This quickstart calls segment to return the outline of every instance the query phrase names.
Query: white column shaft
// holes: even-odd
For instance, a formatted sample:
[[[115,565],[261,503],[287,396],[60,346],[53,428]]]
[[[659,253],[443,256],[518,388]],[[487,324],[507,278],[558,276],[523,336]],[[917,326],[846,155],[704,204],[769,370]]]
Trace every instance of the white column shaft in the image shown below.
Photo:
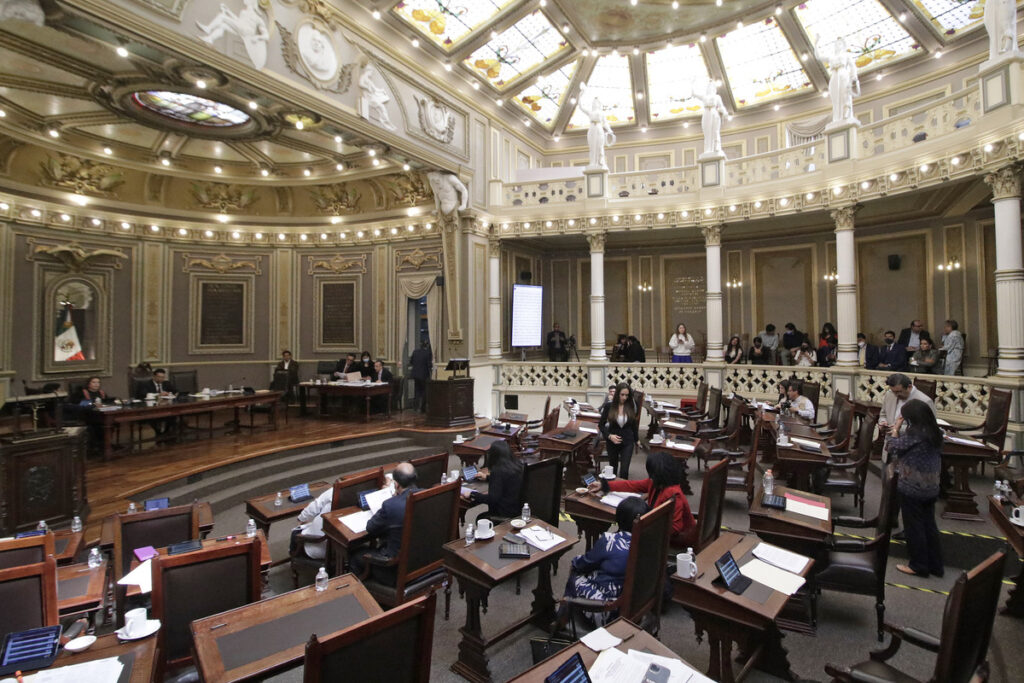
[[[1022,248],[1020,197],[1012,196],[994,200],[996,248],[996,270],[995,275],[997,322],[999,354],[997,374],[1005,376],[1024,376],[1024,254]]]
[[[859,364],[857,341],[856,335],[858,330],[858,292],[856,279],[854,230],[836,230],[836,255],[837,259],[836,302],[838,341],[836,365],[853,367]]]
[[[591,281],[591,350],[590,359],[594,361],[603,361],[607,358],[605,346],[605,314],[604,279],[603,267],[604,255],[603,251],[591,251],[590,255],[591,259],[590,265]]]
[[[492,359],[501,359],[502,355],[501,344],[501,308],[500,285],[500,256],[496,254],[489,257],[488,264],[488,306],[489,310],[487,339],[488,357]]]
[[[720,362],[724,361],[723,348],[723,309],[721,285],[721,248],[718,244],[706,245],[707,291],[706,305],[707,339],[707,354],[706,361],[713,362]]]

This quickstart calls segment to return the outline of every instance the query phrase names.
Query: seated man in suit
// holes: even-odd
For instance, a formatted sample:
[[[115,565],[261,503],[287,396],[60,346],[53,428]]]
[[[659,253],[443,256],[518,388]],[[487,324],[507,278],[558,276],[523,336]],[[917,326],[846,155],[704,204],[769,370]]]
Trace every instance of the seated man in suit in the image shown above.
[[[294,392],[294,388],[299,382],[299,366],[297,362],[292,359],[292,354],[289,350],[282,351],[282,358],[275,367],[274,379],[270,389],[284,391],[284,400],[289,403],[293,398]]]
[[[858,332],[857,337],[859,365],[866,369],[877,369],[879,360],[879,352],[878,347],[867,343],[865,333]]]
[[[383,367],[383,361],[379,359],[373,362],[371,371],[367,378],[372,382],[390,384],[393,378],[391,371]],[[373,412],[385,412],[387,407],[387,403],[390,399],[390,395],[386,396],[373,396],[371,408]]]
[[[930,338],[929,332],[923,328],[923,322],[920,320],[913,320],[908,328],[902,329],[896,343],[902,345],[908,354],[912,354],[920,348],[920,342],[922,338]]]
[[[906,369],[907,365],[907,353],[904,347],[896,343],[896,336],[894,331],[889,330],[884,333],[884,344],[879,351],[879,362],[876,369],[883,370],[888,370],[892,372],[900,372]]]
[[[343,379],[347,373],[362,371],[361,365],[357,362],[355,353],[348,353],[344,359],[339,359],[337,364],[333,373],[334,378]]]
[[[173,398],[176,394],[175,387],[167,379],[167,371],[163,368],[158,368],[153,371],[151,380],[137,382],[134,399],[146,400],[148,395],[153,395],[157,398]],[[175,422],[173,418],[165,418],[148,421],[155,433],[158,441],[169,440],[175,438],[171,431]]]
[[[351,570],[358,576],[362,576],[366,565],[365,556],[371,553],[379,557],[390,559],[396,557],[400,552],[406,505],[409,494],[419,490],[416,484],[416,471],[410,462],[402,462],[395,469],[392,476],[395,484],[395,495],[384,502],[379,510],[367,523],[366,530],[369,537],[378,541],[377,550],[364,550],[353,555],[351,559]],[[371,567],[374,578],[382,583],[393,584],[396,578],[396,572],[394,568]]]

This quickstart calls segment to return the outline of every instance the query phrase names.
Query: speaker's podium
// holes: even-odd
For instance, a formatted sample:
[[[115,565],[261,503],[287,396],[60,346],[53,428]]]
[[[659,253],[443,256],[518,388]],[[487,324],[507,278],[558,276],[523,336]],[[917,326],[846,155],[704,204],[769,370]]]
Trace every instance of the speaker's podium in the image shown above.
[[[469,359],[451,359],[440,374],[445,376],[428,380],[426,390],[426,421],[429,426],[451,427],[475,424],[473,405],[474,387],[474,379],[469,376]]]

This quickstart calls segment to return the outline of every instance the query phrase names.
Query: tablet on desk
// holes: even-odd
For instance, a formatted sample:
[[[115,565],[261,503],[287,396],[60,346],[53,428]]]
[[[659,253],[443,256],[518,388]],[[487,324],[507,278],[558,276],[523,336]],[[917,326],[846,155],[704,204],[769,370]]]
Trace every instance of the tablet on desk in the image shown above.
[[[572,655],[568,660],[561,665],[550,675],[545,678],[545,683],[591,683],[591,679],[583,662],[581,655],[577,652]]]
[[[469,465],[463,469],[463,477],[464,481],[470,481],[474,480],[478,472],[477,466]]]
[[[590,473],[583,474],[582,480],[583,484],[588,487],[592,484],[596,482],[596,479],[594,475]]]
[[[742,594],[750,585],[752,581],[749,577],[742,575],[731,553],[727,551],[722,557],[715,561],[715,565],[718,570],[722,580],[730,591],[737,594]]]
[[[289,498],[293,503],[303,502],[312,498],[310,493],[308,484],[303,484],[291,487]]]
[[[144,501],[144,511],[150,511],[154,510],[165,509],[169,507],[169,498],[166,497],[150,499]]]

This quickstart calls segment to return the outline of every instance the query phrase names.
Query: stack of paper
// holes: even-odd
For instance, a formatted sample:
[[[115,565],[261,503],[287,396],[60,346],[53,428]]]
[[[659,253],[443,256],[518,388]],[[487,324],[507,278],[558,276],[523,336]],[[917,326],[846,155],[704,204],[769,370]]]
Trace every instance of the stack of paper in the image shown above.
[[[786,511],[810,517],[821,520],[828,520],[829,516],[828,507],[823,503],[799,497],[787,492],[785,495],[786,501]]]
[[[544,551],[556,546],[565,540],[564,538],[551,532],[547,529],[538,525],[526,528],[519,532],[522,537],[526,539],[528,543],[542,551]]]
[[[606,629],[602,627],[593,631],[581,638],[581,642],[587,647],[595,652],[599,652],[616,647],[623,642],[622,639],[612,634]]]
[[[600,500],[603,504],[616,508],[624,500],[628,497],[637,497],[641,494],[625,492],[612,492],[603,496]]]
[[[668,447],[680,450],[691,452],[695,451],[695,444],[687,442],[672,442],[671,444],[667,444]]]
[[[592,683],[643,683],[650,664],[657,664],[669,670],[669,683],[712,683],[712,680],[696,671],[681,660],[663,657],[632,649],[625,653],[613,648],[602,651],[588,672]]]
[[[580,424],[578,430],[583,432],[596,434],[599,433],[599,429],[596,427],[591,427]]]
[[[802,577],[769,564],[759,559],[755,558],[739,568],[741,573],[751,579],[767,586],[777,591],[792,595],[805,583],[805,579]]]
[[[820,450],[821,444],[815,441],[796,437],[791,437],[791,441],[799,445]]]
[[[365,532],[368,521],[372,518],[373,514],[371,511],[366,511],[360,510],[360,511],[339,517],[338,519],[346,526],[354,532],[359,533]]]
[[[809,562],[809,558],[770,544],[762,542],[752,550],[754,556],[774,566],[787,571],[798,574],[802,572]]]
[[[663,422],[663,426],[677,429],[684,430],[687,428],[687,425],[678,422],[668,421]]]
[[[82,681],[119,681],[124,664],[115,656],[51,669],[42,670],[30,676],[24,676],[25,683],[78,683]]]
[[[375,514],[381,507],[384,501],[392,497],[392,490],[388,487],[384,487],[366,495],[365,498],[371,514]]]

